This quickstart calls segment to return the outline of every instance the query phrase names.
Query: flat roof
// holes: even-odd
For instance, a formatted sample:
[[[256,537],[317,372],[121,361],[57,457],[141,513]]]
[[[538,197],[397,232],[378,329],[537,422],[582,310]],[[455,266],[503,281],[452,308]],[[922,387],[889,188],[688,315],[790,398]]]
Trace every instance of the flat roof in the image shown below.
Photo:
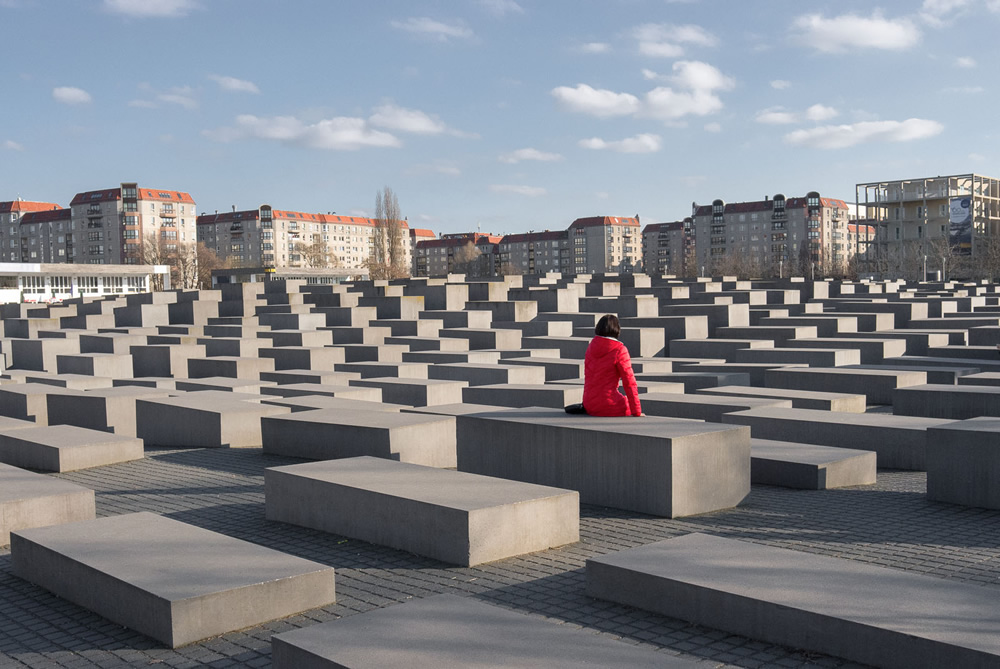
[[[140,265],[106,264],[56,263],[0,263],[0,276],[13,276],[31,274],[47,276],[66,275],[91,276],[138,276],[152,274],[169,274],[171,268],[166,265]]]

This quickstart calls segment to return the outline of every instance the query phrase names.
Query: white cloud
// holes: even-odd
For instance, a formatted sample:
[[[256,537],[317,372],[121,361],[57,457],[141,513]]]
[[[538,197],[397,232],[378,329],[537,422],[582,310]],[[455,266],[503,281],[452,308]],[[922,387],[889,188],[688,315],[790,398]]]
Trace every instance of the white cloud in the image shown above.
[[[639,100],[633,95],[626,93],[617,93],[604,89],[595,89],[585,84],[579,84],[574,88],[563,86],[553,89],[551,93],[561,105],[570,111],[589,114],[600,117],[620,116],[634,114],[640,107]]]
[[[187,16],[198,4],[192,0],[103,0],[103,7],[107,11],[134,17],[145,18],[166,17],[170,18]]]
[[[91,103],[92,99],[91,95],[83,89],[75,87],[57,87],[52,90],[52,95],[55,100],[63,104],[74,105]]]
[[[223,90],[235,92],[247,92],[259,95],[260,91],[256,84],[250,81],[228,76],[213,75],[209,75],[209,79],[215,81]]]
[[[581,139],[578,145],[584,148],[595,150],[609,150],[624,153],[653,153],[659,151],[661,147],[661,139],[659,135],[651,134],[640,134],[633,137],[615,141],[609,141],[599,138]]]
[[[156,96],[157,100],[170,104],[175,104],[183,107],[187,109],[194,109],[198,107],[198,103],[195,97],[195,91],[189,86],[175,87],[169,89],[166,93],[161,93]]]
[[[986,90],[981,86],[967,86],[965,87],[948,87],[943,89],[942,92],[948,94],[979,94],[984,92]]]
[[[963,68],[974,68],[978,65],[975,59],[970,57],[957,57],[956,60],[956,66]]]
[[[662,75],[654,71],[649,69],[643,68],[641,71],[644,79],[649,81],[653,81],[661,79]]]
[[[436,163],[432,164],[417,164],[407,171],[414,174],[421,174],[430,173],[441,174],[449,176],[461,176],[461,170],[453,165],[442,163]]]
[[[363,118],[339,117],[322,120],[313,124],[307,124],[292,116],[283,116],[263,118],[252,115],[241,115],[236,118],[236,127],[226,127],[211,131],[203,131],[204,135],[217,141],[227,142],[251,138],[275,141],[294,146],[330,150],[355,150],[366,147],[401,147],[400,141],[392,134],[371,128]]]
[[[369,123],[374,126],[408,133],[430,135],[442,134],[448,130],[447,126],[438,119],[418,110],[404,108],[391,104],[387,104],[376,108],[369,119]]]
[[[17,142],[8,139],[3,142],[3,149],[7,150],[16,151],[20,152],[24,150],[24,146]]]
[[[683,44],[693,44],[699,46],[714,46],[717,42],[715,37],[697,25],[654,24],[648,23],[635,27],[632,31],[633,38],[639,42],[639,50],[643,55],[655,57],[674,58],[682,56],[684,52]]]
[[[157,106],[155,102],[149,100],[139,99],[134,99],[127,103],[129,107],[140,108],[156,108]]]
[[[497,193],[507,193],[531,197],[538,197],[546,195],[547,192],[545,188],[524,185],[494,184],[489,187],[490,191]]]
[[[923,119],[912,118],[904,121],[870,121],[846,125],[822,126],[806,130],[797,130],[785,135],[785,141],[790,144],[825,149],[834,149],[845,148],[864,143],[881,142],[902,142],[918,140],[934,136],[943,131],[944,126],[936,121]]]
[[[831,53],[863,48],[871,48],[889,50],[904,50],[916,45],[921,37],[921,32],[909,18],[887,19],[877,10],[869,17],[849,14],[828,18],[820,14],[810,14],[801,16],[795,19],[792,26],[803,44],[819,51]]]
[[[721,132],[723,128],[718,122],[712,122],[704,125],[704,131],[715,133]]]
[[[953,14],[960,13],[971,5],[970,0],[924,0],[919,13],[920,18],[928,24],[935,27],[940,27],[946,24],[949,19],[953,18]]]
[[[840,113],[834,108],[819,104],[815,104],[806,109],[805,116],[808,120],[815,121],[825,121],[835,117]]]
[[[550,162],[562,160],[564,158],[560,154],[544,152],[534,148],[522,148],[506,154],[501,155],[499,158],[500,162],[511,164],[515,164],[522,161],[531,161]]]
[[[644,101],[643,114],[650,117],[669,121],[688,115],[707,115],[721,110],[723,106],[721,99],[716,95],[716,91],[730,89],[735,85],[732,79],[724,75],[715,67],[699,61],[680,61],[673,64],[674,75],[670,78],[675,87],[658,87],[648,92]]]
[[[496,16],[505,16],[508,14],[524,14],[524,9],[518,3],[513,0],[479,0],[479,5],[486,11]]]
[[[576,49],[578,52],[588,54],[602,54],[609,53],[613,50],[610,44],[601,42],[589,42],[581,45]]]
[[[797,123],[799,119],[797,114],[786,110],[782,107],[773,107],[758,112],[755,117],[755,121],[760,123],[776,125]]]
[[[770,86],[775,89],[780,90],[786,89],[792,86],[792,84],[790,81],[777,79],[779,80],[773,80],[770,82]]]
[[[473,38],[474,34],[472,30],[460,23],[445,23],[426,17],[412,17],[403,21],[393,21],[389,24],[394,28],[418,35],[426,37],[435,41],[444,42],[454,39],[468,40]]]

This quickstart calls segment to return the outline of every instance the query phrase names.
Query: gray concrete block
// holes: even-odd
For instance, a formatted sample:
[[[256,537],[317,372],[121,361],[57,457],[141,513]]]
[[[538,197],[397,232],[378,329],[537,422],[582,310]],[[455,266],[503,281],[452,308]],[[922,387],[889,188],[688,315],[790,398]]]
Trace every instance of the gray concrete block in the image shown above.
[[[56,369],[57,374],[73,374],[111,378],[130,378],[133,374],[133,362],[130,354],[99,353],[56,355],[57,364]]]
[[[167,389],[121,386],[83,391],[60,393],[51,393],[47,395],[47,412],[49,425],[70,425],[108,432],[123,436],[136,437],[136,399],[140,397],[167,397],[171,392]]]
[[[765,378],[767,387],[795,390],[864,394],[870,404],[893,404],[893,392],[897,388],[926,384],[926,373],[918,371],[866,369],[820,368],[783,368],[766,371]]]
[[[670,517],[691,515],[737,506],[749,492],[750,430],[695,421],[655,417],[610,418],[569,415],[559,409],[514,409],[458,416],[458,470],[580,491],[582,502]]]
[[[876,483],[877,457],[875,452],[852,449],[760,439],[751,439],[751,482],[799,489],[820,490],[872,484]]]
[[[300,412],[284,416],[269,416],[261,420],[263,452],[267,453],[318,460],[325,460],[368,455],[435,467],[454,467],[456,462],[455,449],[455,419],[448,417],[359,410],[347,411],[329,409]]]
[[[181,391],[193,392],[208,391],[219,391],[259,395],[264,388],[275,386],[275,382],[250,379],[244,379],[225,377],[205,377],[194,379],[178,379],[174,381],[174,389]]]
[[[521,332],[517,330],[499,329],[450,328],[441,330],[438,336],[444,339],[451,338],[463,339],[467,341],[469,350],[480,350],[484,349],[499,350],[514,350],[520,348],[522,339]]]
[[[708,421],[718,423],[724,414],[732,412],[764,407],[779,407],[792,408],[792,402],[786,399],[721,396],[702,394],[684,394],[651,392],[639,397],[644,415]]]
[[[284,347],[260,348],[259,356],[263,358],[270,358],[274,360],[274,371],[302,369],[332,370],[335,364],[346,362],[344,348],[331,346],[325,347],[282,346]]]
[[[24,427],[0,430],[0,461],[14,466],[44,471],[65,472],[136,460],[144,457],[142,441],[133,437],[119,436],[102,431],[67,425]]]
[[[452,669],[472,667],[545,667],[549,669],[577,669],[581,667],[632,667],[636,669],[667,669],[701,666],[685,659],[639,647],[566,625],[555,624],[475,600],[451,595],[439,595],[272,636],[272,652],[275,669],[410,669],[421,668]]]
[[[307,384],[346,385],[349,380],[362,378],[360,373],[327,371],[304,369],[295,369],[270,372],[261,372],[260,377],[261,381],[272,381],[280,385],[297,384]]]
[[[1000,419],[994,417],[980,417],[927,428],[927,496],[930,500],[1000,510]]]
[[[25,529],[59,524],[95,518],[96,512],[94,491],[67,481],[0,463],[0,548],[9,545],[11,532]]]
[[[265,471],[266,518],[384,545],[463,566],[471,566],[572,543],[579,541],[579,495],[572,491],[399,462],[373,457],[360,457],[271,468]]]
[[[11,538],[12,569],[16,575],[117,623],[143,633],[173,648],[335,602],[334,568],[146,512],[14,532]]]
[[[930,384],[895,389],[892,399],[894,414],[904,416],[921,416],[929,418],[945,418],[955,420],[961,420],[982,416],[1000,416],[1000,387],[989,386]]]
[[[238,393],[216,393],[207,391],[186,393],[175,397],[136,399],[136,433],[148,446],[159,446],[195,448],[261,448],[261,418],[288,413],[289,408],[265,405],[244,401]]]
[[[494,385],[483,385],[463,388],[460,400],[469,403],[513,408],[532,407],[563,408],[568,405],[582,402],[583,394],[583,386],[532,384],[496,384]]]
[[[747,386],[722,386],[713,388],[704,388],[696,391],[703,394],[724,395],[785,399],[791,400],[793,408],[826,410],[830,411],[856,413],[864,413],[867,407],[866,396],[859,394],[831,393],[790,390],[775,388],[762,388]]]
[[[206,357],[205,347],[201,345],[176,345],[132,346],[130,350],[133,362],[133,377],[138,377],[188,378],[188,359]]]
[[[721,418],[724,423],[750,426],[755,438],[876,451],[878,467],[924,471],[926,460],[926,429],[950,422],[946,420],[881,414],[844,413],[805,409],[762,408],[726,414]]]
[[[386,377],[419,379],[428,377],[428,371],[429,365],[425,363],[409,362],[397,362],[367,361],[365,362],[348,362],[335,365],[335,370],[339,372],[346,372],[359,374],[361,378],[373,378]]]
[[[380,401],[372,401],[341,396],[319,395],[297,395],[289,397],[269,396],[262,399],[260,403],[264,404],[289,408],[292,413],[320,410],[335,410],[339,412],[366,411],[372,411],[399,412],[404,409],[414,408],[406,405],[391,404]],[[378,389],[358,389],[362,390],[380,390]]]
[[[209,377],[223,377],[259,380],[261,373],[275,371],[275,362],[272,358],[257,357],[215,356],[204,358],[188,358],[187,363],[187,376],[193,379]]]
[[[468,363],[451,363],[430,366],[427,371],[428,378],[466,381],[470,386],[504,384],[544,384],[546,375],[544,368],[501,364],[487,365],[479,365]]]
[[[306,383],[287,384],[262,387],[260,391],[260,395],[289,398],[304,396],[318,396],[337,397],[374,402],[382,402],[382,390],[378,387],[356,387],[347,385],[345,381],[345,385]]]
[[[950,667],[995,667],[1000,661],[1000,638],[994,632],[1000,625],[1000,613],[993,590],[989,588],[841,559],[701,534],[691,534],[587,560],[587,594],[758,640],[829,654],[870,665],[903,669]]]
[[[354,380],[348,383],[353,387],[381,389],[382,400],[391,403],[412,406],[422,406],[446,404],[461,402],[463,397],[463,389],[467,387],[468,383],[464,381],[441,380],[437,379],[404,379],[375,378]]]

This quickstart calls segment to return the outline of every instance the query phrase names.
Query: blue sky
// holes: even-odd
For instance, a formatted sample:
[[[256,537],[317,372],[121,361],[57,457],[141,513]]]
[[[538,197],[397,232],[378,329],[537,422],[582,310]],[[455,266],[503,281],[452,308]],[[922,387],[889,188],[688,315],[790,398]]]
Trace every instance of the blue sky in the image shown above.
[[[7,38],[0,65],[7,102],[0,116],[0,201],[17,197],[67,204],[75,192],[116,186],[121,181],[191,192],[201,212],[268,205],[284,209],[369,215],[378,188],[392,186],[411,225],[448,233],[477,229],[499,233],[563,228],[578,216],[640,214],[643,224],[684,218],[694,202],[757,200],[776,193],[799,197],[811,190],[853,202],[857,182],[970,172],[999,176],[996,125],[1000,0],[940,0],[881,2],[778,0],[388,0],[0,0],[0,22]]]

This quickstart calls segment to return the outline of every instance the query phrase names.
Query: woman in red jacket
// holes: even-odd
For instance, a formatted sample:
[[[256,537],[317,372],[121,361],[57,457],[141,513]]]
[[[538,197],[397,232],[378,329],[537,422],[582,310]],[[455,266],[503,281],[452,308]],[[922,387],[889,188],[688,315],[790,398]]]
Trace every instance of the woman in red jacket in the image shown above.
[[[618,318],[612,314],[607,314],[600,319],[595,329],[595,336],[590,343],[585,354],[585,376],[583,400],[583,408],[587,414],[595,416],[641,416],[642,412],[629,354],[624,344],[617,339],[620,334],[620,326]],[[619,390],[619,381],[624,389],[624,397]]]

